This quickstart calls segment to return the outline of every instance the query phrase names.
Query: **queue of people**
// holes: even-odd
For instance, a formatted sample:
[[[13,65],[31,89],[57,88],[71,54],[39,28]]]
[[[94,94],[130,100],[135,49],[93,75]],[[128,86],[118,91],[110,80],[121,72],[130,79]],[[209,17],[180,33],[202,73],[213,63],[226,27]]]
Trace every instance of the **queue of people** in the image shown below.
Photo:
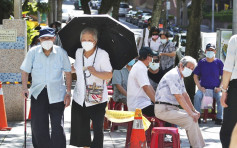
[[[224,147],[229,147],[231,133],[237,121],[235,117],[237,103],[235,98],[236,90],[236,65],[237,53],[235,45],[237,41],[237,36],[233,36],[230,41],[227,56],[225,63],[223,73],[223,63],[215,57],[216,50],[214,44],[207,44],[206,49],[206,57],[197,63],[195,59],[189,56],[184,56],[176,67],[175,64],[175,47],[168,39],[169,35],[165,32],[161,32],[156,28],[150,28],[150,45],[146,47],[141,47],[137,61],[133,59],[122,69],[113,71],[108,53],[97,46],[98,38],[98,31],[94,28],[86,28],[81,32],[80,39],[82,48],[77,49],[75,63],[71,67],[66,51],[59,46],[53,45],[55,40],[55,30],[47,27],[40,30],[39,40],[40,44],[31,48],[21,66],[23,94],[26,98],[31,98],[32,117],[31,122],[33,147],[49,147],[66,148],[66,140],[63,125],[63,116],[64,108],[70,105],[72,96],[71,123],[71,128],[70,145],[81,147],[102,148],[104,139],[103,126],[105,110],[108,100],[108,93],[106,85],[106,81],[112,78],[112,83],[114,90],[113,100],[117,102],[121,102],[127,105],[130,111],[135,111],[136,107],[142,109],[142,113],[147,116],[156,117],[167,122],[178,125],[186,130],[188,138],[192,147],[198,148],[204,147],[205,143],[200,131],[198,121],[200,121],[200,106],[205,90],[211,88],[214,92],[214,97],[217,101],[217,117],[216,124],[221,125],[223,120],[223,125],[221,129],[221,141]],[[190,76],[194,72],[194,80],[198,88],[197,92],[194,97],[194,106],[192,103],[184,85],[184,78]],[[71,95],[71,73],[76,73],[77,80],[73,96]],[[29,92],[27,88],[28,75],[30,72],[32,76],[32,85]],[[92,120],[94,136],[93,140],[91,139],[90,124]],[[51,135],[49,132],[49,115],[51,122]],[[66,79],[66,87],[63,78],[63,71]],[[222,106],[225,107],[223,119],[223,109]],[[222,82],[219,81],[222,76]]]

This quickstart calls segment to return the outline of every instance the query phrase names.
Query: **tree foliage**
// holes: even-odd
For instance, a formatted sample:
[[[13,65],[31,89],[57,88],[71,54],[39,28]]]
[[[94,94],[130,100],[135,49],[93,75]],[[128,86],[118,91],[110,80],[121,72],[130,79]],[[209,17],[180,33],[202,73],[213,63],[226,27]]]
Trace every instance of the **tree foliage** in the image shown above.
[[[0,0],[0,24],[2,24],[2,20],[5,19],[7,19],[11,16],[9,15],[13,15],[13,0]]]

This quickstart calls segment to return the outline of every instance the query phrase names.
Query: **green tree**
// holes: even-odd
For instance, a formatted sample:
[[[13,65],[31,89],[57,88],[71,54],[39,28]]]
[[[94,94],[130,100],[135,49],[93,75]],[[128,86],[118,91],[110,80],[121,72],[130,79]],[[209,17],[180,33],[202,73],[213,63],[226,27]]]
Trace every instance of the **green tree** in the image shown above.
[[[198,59],[198,53],[200,49],[201,45],[200,32],[200,27],[202,19],[202,4],[203,0],[193,0],[191,6],[191,14],[189,18],[189,24],[187,34],[187,41],[185,55],[187,55],[191,56],[196,59]],[[195,94],[195,83],[192,76],[185,78],[185,83],[187,91],[190,96],[190,97],[192,101]]]
[[[0,0],[0,24],[2,24],[2,20],[5,19],[7,19],[11,16],[9,15],[13,15],[13,0]]]

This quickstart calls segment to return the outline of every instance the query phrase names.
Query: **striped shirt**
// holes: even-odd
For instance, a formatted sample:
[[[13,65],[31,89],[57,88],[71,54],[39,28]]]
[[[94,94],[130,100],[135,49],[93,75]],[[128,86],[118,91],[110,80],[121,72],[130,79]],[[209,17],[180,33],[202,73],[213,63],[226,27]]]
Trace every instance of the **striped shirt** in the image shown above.
[[[230,39],[230,40],[228,44],[227,54],[224,66],[224,69],[223,70],[227,71],[232,73],[231,80],[236,79],[237,79],[237,35],[233,35]]]

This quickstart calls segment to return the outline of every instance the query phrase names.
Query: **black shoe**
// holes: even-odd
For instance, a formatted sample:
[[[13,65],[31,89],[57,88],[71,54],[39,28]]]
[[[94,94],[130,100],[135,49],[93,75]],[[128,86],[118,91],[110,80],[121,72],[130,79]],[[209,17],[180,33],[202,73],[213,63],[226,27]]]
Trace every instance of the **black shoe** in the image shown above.
[[[215,122],[216,125],[222,125],[223,122],[222,119],[216,119]]]

